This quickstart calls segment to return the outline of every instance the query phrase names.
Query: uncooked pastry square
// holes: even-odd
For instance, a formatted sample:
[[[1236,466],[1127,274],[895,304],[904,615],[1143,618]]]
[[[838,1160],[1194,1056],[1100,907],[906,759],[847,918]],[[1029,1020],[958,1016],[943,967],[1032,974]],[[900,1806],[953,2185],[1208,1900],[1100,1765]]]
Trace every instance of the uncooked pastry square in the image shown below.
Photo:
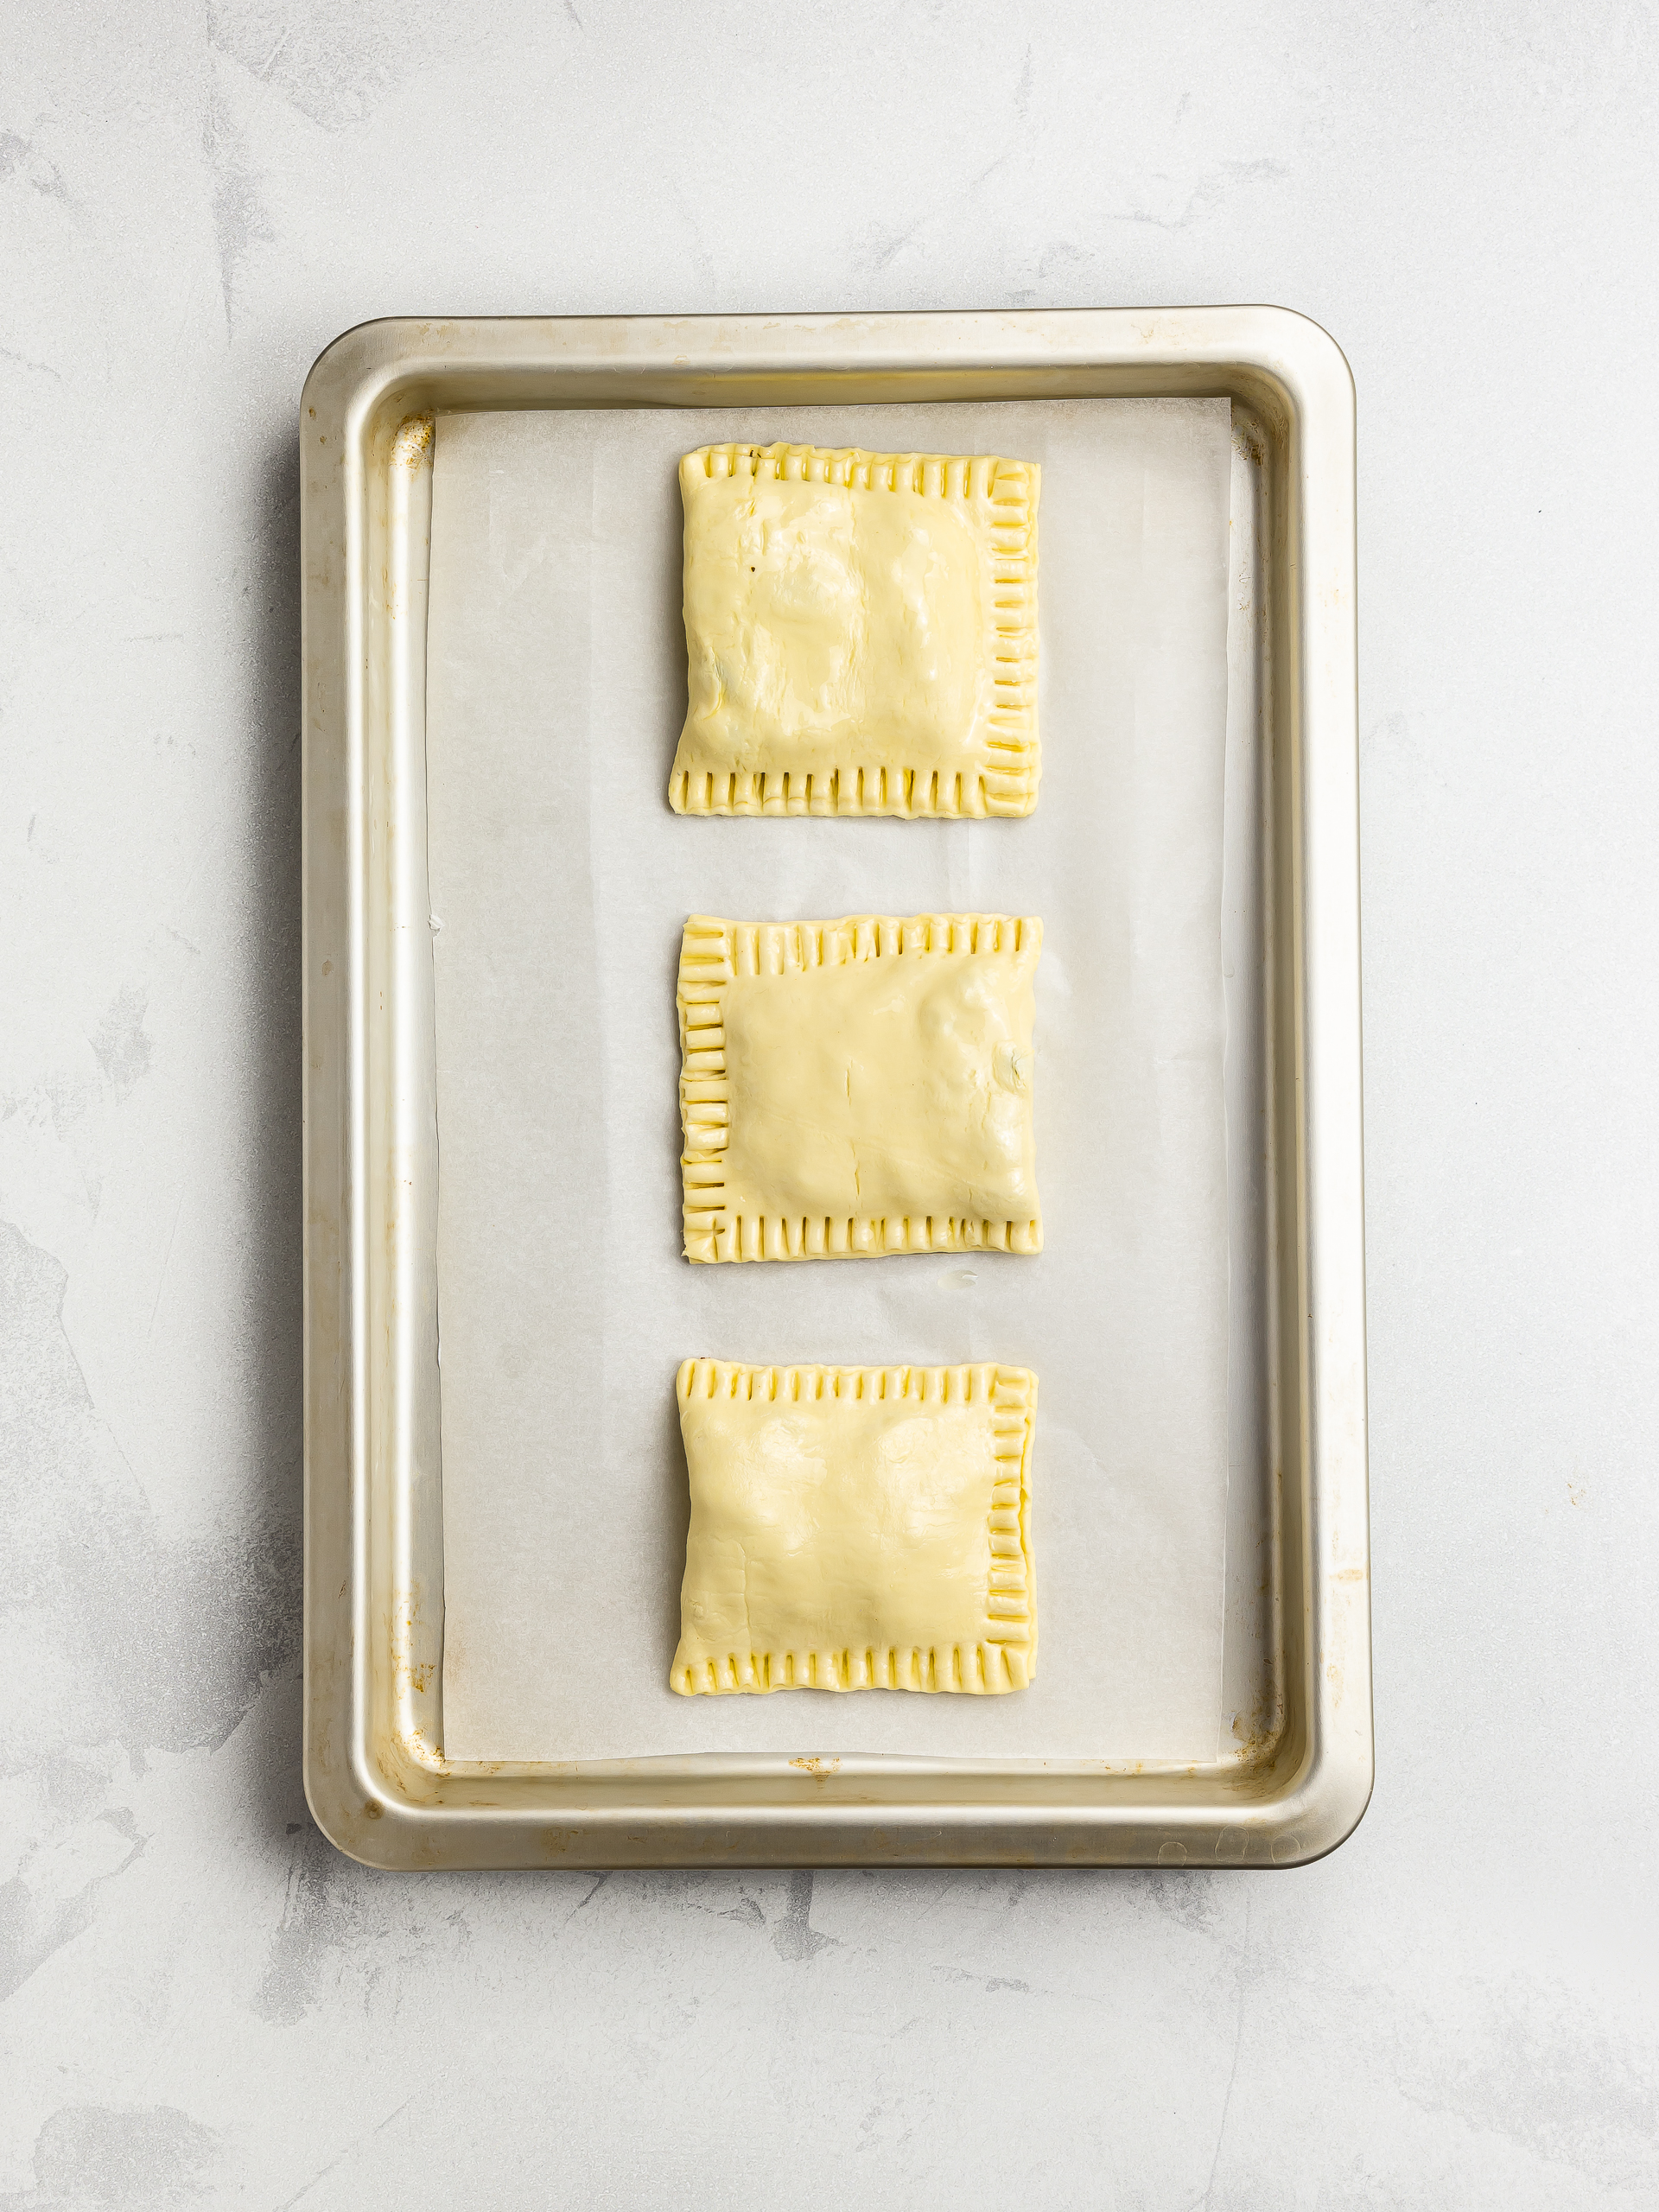
[[[1042,1243],[1033,1134],[1033,985],[1042,929],[1036,918],[967,914],[760,925],[695,916],[685,925],[679,970],[684,1253],[693,1262],[855,1256],[963,1249],[1037,1253]]]
[[[677,1391],[691,1496],[680,1634],[670,1686],[682,1694],[877,1688],[988,1694],[1025,1688],[1034,1675],[1037,1637],[1027,1498],[1036,1378],[1027,1370],[988,1364],[929,1369],[765,1368],[689,1359],[679,1369]]]
[[[671,776],[670,803],[683,813],[1019,817],[1034,809],[1039,773],[1036,720],[1038,466],[995,457],[887,454],[781,444],[709,446],[684,456],[679,470],[684,512],[683,607],[688,652],[688,712]]]

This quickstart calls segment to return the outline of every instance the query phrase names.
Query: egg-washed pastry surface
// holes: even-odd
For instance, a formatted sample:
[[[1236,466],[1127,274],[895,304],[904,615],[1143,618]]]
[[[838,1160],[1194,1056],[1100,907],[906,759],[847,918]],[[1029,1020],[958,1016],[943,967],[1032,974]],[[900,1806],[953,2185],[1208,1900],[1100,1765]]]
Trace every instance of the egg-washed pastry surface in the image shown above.
[[[671,777],[670,801],[677,811],[726,815],[1020,816],[1035,807],[1039,766],[1036,721],[1038,466],[995,457],[888,454],[785,445],[717,444],[685,455],[679,468],[684,512],[683,606],[688,652],[688,712]]]
[[[876,1256],[908,1251],[996,1249],[1031,1255],[1042,1248],[1033,1131],[1034,980],[1042,931],[1036,918],[969,913],[766,925],[694,916],[684,927],[678,979],[684,1255],[694,1262]]]
[[[1034,1675],[1037,1637],[1027,1498],[1037,1377],[1022,1369],[982,1364],[939,1368],[770,1368],[686,1360],[677,1383],[691,1497],[680,1635],[670,1687],[683,1695],[817,1688],[997,1694],[1025,1688]]]

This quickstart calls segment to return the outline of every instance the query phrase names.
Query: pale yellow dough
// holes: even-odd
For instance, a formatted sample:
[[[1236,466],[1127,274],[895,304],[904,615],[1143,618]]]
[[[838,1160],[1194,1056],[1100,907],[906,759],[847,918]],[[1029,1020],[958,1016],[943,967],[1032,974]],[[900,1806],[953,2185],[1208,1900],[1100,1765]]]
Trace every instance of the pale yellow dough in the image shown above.
[[[1037,1378],[1027,1370],[987,1364],[931,1369],[764,1368],[688,1359],[678,1370],[677,1390],[691,1495],[680,1637],[669,1681],[680,1694],[877,1688],[991,1694],[1024,1688],[1034,1676],[1037,1634],[1028,1523],[1029,1467]]]
[[[1036,718],[1038,466],[1000,458],[883,454],[782,444],[703,447],[681,461],[689,707],[670,782],[670,802],[677,811],[716,814],[1027,815],[1036,804],[1039,765]]]
[[[1042,1247],[1033,1134],[1033,984],[1041,938],[1040,921],[993,915],[942,915],[763,925],[695,916],[685,925],[679,971],[684,1253],[693,1262],[879,1255],[906,1251],[994,1249],[1030,1254]]]

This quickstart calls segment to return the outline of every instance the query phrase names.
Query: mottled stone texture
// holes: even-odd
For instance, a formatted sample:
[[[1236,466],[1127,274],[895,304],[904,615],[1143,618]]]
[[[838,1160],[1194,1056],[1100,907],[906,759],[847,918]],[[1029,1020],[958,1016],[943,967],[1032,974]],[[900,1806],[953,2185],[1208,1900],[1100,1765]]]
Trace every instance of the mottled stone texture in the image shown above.
[[[1361,9],[29,0],[10,11],[0,78],[0,2205],[1643,2209],[1658,2202],[1652,1770],[1656,1731],[1653,17],[1620,4]],[[296,404],[313,355],[340,328],[391,312],[868,308],[1271,299],[1307,310],[1340,339],[1360,391],[1366,956],[1379,1788],[1357,1836],[1331,1860],[1296,1875],[373,1876],[336,1855],[309,1826],[298,1780],[299,1111]]]

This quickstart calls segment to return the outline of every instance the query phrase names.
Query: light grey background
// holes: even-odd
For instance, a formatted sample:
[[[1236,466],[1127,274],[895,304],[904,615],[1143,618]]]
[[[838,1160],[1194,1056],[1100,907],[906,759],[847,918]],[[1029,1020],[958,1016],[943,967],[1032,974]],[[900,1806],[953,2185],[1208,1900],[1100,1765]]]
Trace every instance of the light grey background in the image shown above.
[[[5,1584],[0,2205],[1649,2208],[1656,2203],[1655,234],[1656,44],[1652,8],[24,2],[0,88],[0,1444]],[[341,327],[385,313],[1061,304],[1268,299],[1304,308],[1344,345],[1360,392],[1364,880],[1379,1784],[1355,1838],[1311,1870],[1284,1875],[685,1875],[405,1878],[374,1875],[339,1859],[308,1826],[298,1779],[298,1039],[296,399],[305,369]]]

